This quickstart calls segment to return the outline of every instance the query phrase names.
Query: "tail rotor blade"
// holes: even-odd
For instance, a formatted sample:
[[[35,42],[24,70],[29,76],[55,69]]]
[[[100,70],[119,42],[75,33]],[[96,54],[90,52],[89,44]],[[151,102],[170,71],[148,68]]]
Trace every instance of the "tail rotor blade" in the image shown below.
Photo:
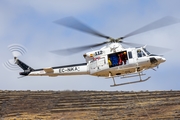
[[[20,70],[21,69],[17,66],[19,65],[16,65],[14,59],[11,59],[7,61],[2,64],[5,69],[12,71]]]
[[[25,49],[26,48],[19,44],[12,44],[8,46],[8,48],[11,52],[13,56],[13,57],[17,57],[21,56],[25,54],[27,50]]]
[[[27,50],[25,49],[26,48],[19,44],[12,44],[8,46],[8,48],[12,54],[14,58],[14,59],[10,59],[5,62],[2,64],[4,68],[5,68],[12,71],[20,70],[20,67],[19,69],[18,65],[15,64],[15,59],[17,57],[21,56],[25,54]]]

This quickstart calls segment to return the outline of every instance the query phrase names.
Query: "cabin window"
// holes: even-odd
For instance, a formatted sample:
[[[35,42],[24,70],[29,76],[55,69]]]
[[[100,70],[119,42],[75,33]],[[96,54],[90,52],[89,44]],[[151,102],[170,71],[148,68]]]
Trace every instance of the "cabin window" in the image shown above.
[[[129,59],[132,59],[132,52],[128,52]]]

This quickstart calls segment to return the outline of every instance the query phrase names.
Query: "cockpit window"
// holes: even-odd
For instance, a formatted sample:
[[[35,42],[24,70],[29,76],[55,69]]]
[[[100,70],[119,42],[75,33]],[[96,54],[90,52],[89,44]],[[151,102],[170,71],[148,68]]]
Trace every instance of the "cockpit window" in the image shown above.
[[[150,52],[147,51],[146,48],[143,48],[143,50],[147,53],[145,54],[150,55]]]
[[[140,49],[139,50],[138,48],[137,53],[138,58],[145,56],[146,56],[144,52]]]

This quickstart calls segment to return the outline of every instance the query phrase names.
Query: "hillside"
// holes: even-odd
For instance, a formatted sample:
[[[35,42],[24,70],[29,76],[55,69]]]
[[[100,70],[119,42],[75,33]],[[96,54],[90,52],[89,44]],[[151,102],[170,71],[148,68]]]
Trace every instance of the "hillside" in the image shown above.
[[[75,119],[84,120],[88,119],[93,120],[106,120],[115,119],[120,120],[118,119],[124,120],[128,119],[129,120],[133,119],[136,120],[145,120],[149,119],[158,120],[168,120],[172,119],[173,120],[180,120],[180,91],[142,91],[138,92],[116,91],[0,91],[0,116],[3,120],[7,120],[11,119],[15,120],[29,119],[27,120],[34,119],[57,119],[68,120]]]

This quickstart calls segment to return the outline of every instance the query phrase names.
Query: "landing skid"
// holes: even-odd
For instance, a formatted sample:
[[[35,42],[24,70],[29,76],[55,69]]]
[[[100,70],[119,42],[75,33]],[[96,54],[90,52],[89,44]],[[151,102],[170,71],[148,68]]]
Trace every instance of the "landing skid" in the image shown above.
[[[112,87],[124,85],[137,83],[142,82],[144,82],[151,78],[152,77],[149,77],[143,80],[141,80],[129,82],[118,84],[115,83],[115,80],[112,81],[114,81],[114,85],[110,85],[110,87]],[[113,77],[113,79],[114,79],[114,78]]]
[[[124,83],[116,84],[114,77],[111,76],[111,73],[109,73],[109,79],[111,77],[113,80],[114,85],[110,85],[110,87],[120,86],[124,85],[137,83],[142,82],[144,82],[151,78],[152,77],[145,78],[147,79],[142,79],[141,76],[146,74],[141,74],[139,71],[138,74],[134,76],[130,76],[122,77],[123,78],[127,78],[132,77],[139,76],[140,80],[136,81],[128,82]]]

